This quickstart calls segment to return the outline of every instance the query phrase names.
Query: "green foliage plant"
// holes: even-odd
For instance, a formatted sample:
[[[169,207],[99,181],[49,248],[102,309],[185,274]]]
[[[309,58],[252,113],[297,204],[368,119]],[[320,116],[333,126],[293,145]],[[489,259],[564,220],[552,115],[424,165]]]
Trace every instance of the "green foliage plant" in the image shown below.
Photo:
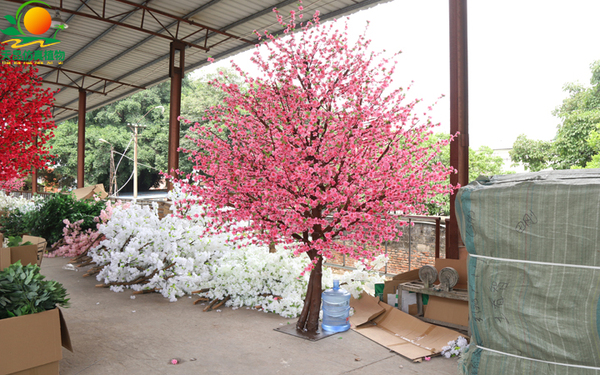
[[[18,236],[9,236],[8,239],[8,246],[6,247],[11,247],[24,246],[31,245],[33,244],[29,241],[22,243],[22,237]]]
[[[13,211],[6,217],[0,218],[0,230],[8,236],[19,236],[23,234],[28,234],[44,238],[49,244],[53,244],[62,238],[64,225],[64,220],[67,219],[71,222],[83,220],[81,227],[83,231],[90,229],[95,229],[96,225],[94,218],[100,215],[101,210],[105,208],[105,201],[101,200],[78,200],[71,194],[56,193],[47,197],[42,201],[37,209],[23,213],[18,210]]]
[[[69,307],[69,298],[67,298],[67,292],[61,283],[53,280],[44,280],[45,277],[39,273],[40,269],[37,265],[30,265],[24,266],[18,261],[0,272],[0,319],[33,314],[53,309],[58,305],[64,307]]]

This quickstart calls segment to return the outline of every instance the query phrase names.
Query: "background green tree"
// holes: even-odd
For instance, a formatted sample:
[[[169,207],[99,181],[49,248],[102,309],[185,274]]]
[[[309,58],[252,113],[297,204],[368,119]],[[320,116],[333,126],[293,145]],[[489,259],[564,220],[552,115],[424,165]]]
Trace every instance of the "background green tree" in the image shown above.
[[[554,151],[552,141],[534,140],[528,138],[525,134],[521,134],[517,138],[513,145],[513,148],[509,152],[511,159],[514,163],[522,163],[526,169],[535,172],[549,167],[555,159]]]
[[[561,124],[557,126],[557,132],[555,138],[551,141],[540,141],[528,139],[525,135],[519,136],[515,142],[511,154],[512,162],[522,162],[527,170],[536,171],[549,167],[556,169],[584,168],[599,151],[589,139],[600,123],[600,60],[590,64],[592,75],[590,88],[577,83],[567,83],[563,88],[569,95],[560,106],[554,110],[553,114],[561,120]]]
[[[115,154],[115,165],[119,163],[117,174],[117,183],[119,190],[127,183],[122,191],[132,191],[132,181],[133,163],[129,158],[133,158],[133,131],[126,125],[138,123],[146,128],[140,128],[138,138],[138,183],[140,192],[158,184],[161,179],[159,171],[166,171],[168,160],[168,123],[170,92],[170,82],[165,82],[88,113],[86,117],[85,186],[102,183],[109,192],[110,164],[110,145],[99,140],[104,139],[114,146]],[[191,124],[181,123],[181,133],[180,146],[185,147],[190,141],[184,138],[193,122],[205,122],[202,118],[206,109],[222,102],[224,94],[206,83],[210,80],[217,78],[241,84],[241,79],[231,70],[225,69],[216,73],[194,80],[187,76],[183,79],[181,116],[193,120]],[[77,122],[67,121],[58,125],[54,137],[50,143],[53,147],[52,153],[56,155],[56,168],[44,178],[48,181],[55,179],[60,187],[74,187],[77,171]],[[187,160],[187,156],[180,152],[180,170],[190,172],[192,168],[191,162]],[[160,106],[164,107],[164,112],[158,107]],[[124,154],[129,157],[123,157],[119,154]]]
[[[476,180],[481,175],[488,176],[514,173],[514,171],[507,171],[503,169],[503,161],[502,157],[493,155],[493,149],[487,146],[482,146],[476,150],[469,148],[469,182]],[[434,203],[428,205],[428,211],[430,215],[436,215],[445,216],[449,215],[449,201],[450,197],[447,195],[436,195]],[[445,165],[450,165],[450,147],[449,145],[442,148],[435,159]],[[441,139],[449,139],[450,135],[442,133],[435,133],[429,140],[430,144],[434,144]]]

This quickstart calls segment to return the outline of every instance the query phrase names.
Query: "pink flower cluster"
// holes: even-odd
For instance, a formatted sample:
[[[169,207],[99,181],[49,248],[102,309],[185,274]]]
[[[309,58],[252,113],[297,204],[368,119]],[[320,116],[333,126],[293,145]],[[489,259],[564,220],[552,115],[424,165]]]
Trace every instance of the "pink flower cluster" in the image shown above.
[[[65,228],[63,228],[63,239],[65,243],[54,251],[47,254],[48,257],[55,257],[59,256],[68,257],[74,257],[79,255],[88,249],[97,246],[101,240],[101,233],[88,229],[84,231],[81,230],[81,224],[83,223],[83,219],[76,222],[72,223],[67,218],[63,221],[65,224]]]
[[[288,24],[275,8],[278,21],[288,33],[280,38],[265,32],[266,40],[251,59],[262,72],[263,78],[251,78],[234,64],[235,68],[244,79],[247,87],[216,80],[211,83],[226,94],[223,104],[208,110],[203,124],[196,123],[192,129],[198,136],[190,138],[198,148],[185,150],[195,164],[194,173],[179,180],[184,192],[200,198],[177,201],[182,217],[192,204],[205,204],[207,216],[213,219],[207,228],[216,232],[231,231],[241,239],[247,230],[236,225],[241,221],[248,221],[256,242],[298,244],[295,253],[307,252],[313,263],[307,270],[311,270],[323,256],[329,258],[336,252],[364,261],[373,259],[380,251],[379,244],[401,235],[399,228],[405,224],[398,215],[423,214],[436,194],[450,194],[455,188],[445,183],[453,168],[434,161],[440,149],[449,142],[443,140],[432,146],[425,145],[434,126],[429,117],[421,118],[415,113],[416,100],[406,102],[404,90],[391,85],[396,62],[377,53],[369,51],[370,42],[363,33],[355,43],[349,43],[346,30],[337,30],[334,23],[320,25],[318,13],[296,31],[296,13],[291,11]],[[207,121],[218,126],[206,125]]]
[[[0,181],[0,191],[3,191],[7,193],[21,190],[25,184],[25,180],[18,178],[11,178],[11,179],[4,181]]]
[[[98,246],[102,239],[102,235],[100,232],[89,229],[82,231],[81,226],[83,219],[76,222],[72,223],[67,219],[63,220],[65,226],[63,229],[63,237],[64,245],[60,246],[54,251],[47,254],[47,257],[55,257],[59,256],[68,257],[74,257],[79,255],[87,250]],[[130,203],[123,204],[119,201],[113,208],[111,201],[107,201],[106,208],[102,210],[99,216],[94,218],[94,221],[98,223],[97,226],[108,221],[112,217],[112,212],[114,207],[121,206],[126,209],[130,207]]]

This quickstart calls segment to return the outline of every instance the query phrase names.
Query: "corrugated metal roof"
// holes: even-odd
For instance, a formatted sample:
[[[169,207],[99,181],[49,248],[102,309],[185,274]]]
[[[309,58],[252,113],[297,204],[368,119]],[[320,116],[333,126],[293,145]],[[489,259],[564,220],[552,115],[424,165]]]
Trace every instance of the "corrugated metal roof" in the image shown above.
[[[55,67],[147,88],[169,79],[169,52],[170,40],[129,28],[125,25],[136,27],[143,27],[160,35],[173,36],[193,44],[204,46],[207,32],[194,25],[187,24],[168,17],[157,13],[152,14],[131,4],[141,5],[230,34],[226,36],[209,30],[206,46],[212,46],[208,52],[194,47],[186,48],[185,67],[186,72],[206,64],[209,56],[219,60],[253,47],[256,41],[253,30],[269,30],[274,33],[281,29],[271,11],[275,6],[285,14],[298,6],[297,0],[145,0],[45,0],[54,8],[60,8],[62,17],[70,27],[58,33],[59,44],[41,49],[34,45],[22,48],[22,50],[59,50],[65,53],[64,63]],[[39,64],[39,73],[45,80],[71,86],[81,86],[100,93],[87,92],[87,101],[88,112],[139,91],[138,89],[71,73],[61,73]],[[304,14],[311,14],[318,9],[322,20],[339,17],[390,0],[303,0]],[[55,105],[77,110],[79,90],[45,82],[46,87],[62,89],[55,96]],[[0,16],[15,14],[23,0],[1,0]],[[77,116],[77,112],[55,107],[55,121],[60,122]],[[122,23],[118,25],[84,16],[89,15],[100,18],[104,14],[105,18]],[[9,22],[2,17],[0,24],[2,31],[10,26]],[[54,31],[50,30],[42,37],[51,37]],[[2,34],[0,39],[3,43],[8,37]],[[243,42],[240,38],[251,41],[251,43]],[[166,27],[167,32],[156,20]]]

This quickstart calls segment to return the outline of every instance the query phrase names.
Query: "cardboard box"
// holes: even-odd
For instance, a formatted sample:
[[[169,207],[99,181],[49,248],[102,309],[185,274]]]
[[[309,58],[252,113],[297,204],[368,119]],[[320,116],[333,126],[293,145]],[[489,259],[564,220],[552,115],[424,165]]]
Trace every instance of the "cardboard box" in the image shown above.
[[[105,190],[103,184],[98,184],[93,186],[89,186],[73,190],[72,192],[77,200],[85,199],[89,199],[93,198],[95,194],[99,194],[101,199],[105,199],[108,195]]]
[[[468,327],[468,316],[469,314],[467,301],[454,300],[440,297],[431,296],[427,305],[423,306],[424,317],[430,319],[455,325]],[[457,272],[459,277],[458,282],[454,289],[467,289],[468,285],[467,272],[467,261],[468,255],[465,248],[463,247],[459,249],[459,259],[447,259],[439,258],[435,259],[435,268],[439,271],[446,267],[453,267]],[[412,281],[420,280],[417,269],[396,275],[392,279],[385,282],[383,294],[383,301],[387,304],[393,306],[393,301],[389,301],[388,294],[394,296],[398,293],[397,289],[399,284]],[[417,315],[417,305],[410,301],[404,312],[410,315]],[[398,306],[399,309],[404,310],[403,306]],[[439,285],[439,281],[436,281],[435,285]]]
[[[466,327],[469,325],[468,318],[469,316],[468,301],[457,300],[435,296],[430,296],[427,308],[424,312],[424,318],[459,326]],[[468,283],[467,260],[468,256],[465,247],[459,249],[459,259],[443,259],[439,258],[435,260],[435,268],[439,271],[446,267],[452,267],[458,272],[458,281],[453,289],[468,289]]]
[[[379,304],[380,301],[378,297],[373,297],[368,294],[363,292],[358,300],[352,297],[350,303],[351,307],[354,308],[354,313],[349,319],[352,327],[356,327],[366,323],[372,320],[385,312],[385,309],[381,306]]]
[[[422,321],[382,302],[376,298],[363,293],[360,299],[351,298],[350,304],[356,311],[350,319],[353,330],[399,354],[412,360],[441,353],[441,349],[450,341],[457,339],[461,334],[450,329],[430,324]],[[365,321],[366,317],[377,313],[375,317]]]
[[[0,320],[0,368],[0,375],[16,374],[23,375],[59,375],[59,362],[62,358],[61,345],[72,352],[70,337],[62,313],[58,307],[44,312]]]
[[[37,246],[37,265],[41,267],[42,259],[43,261],[43,256],[47,246],[47,242],[44,238],[26,235],[25,234],[22,238],[23,243],[28,242],[28,241]]]
[[[456,300],[435,296],[430,296],[429,300],[428,307],[424,312],[424,316],[425,318],[461,326],[468,327],[469,323],[469,308],[468,301]]]
[[[388,294],[396,295],[398,286],[401,283],[417,280],[419,280],[419,270],[415,269],[410,271],[399,274],[393,277],[392,280],[385,281],[383,293],[383,302],[389,304],[388,298]]]
[[[38,249],[37,245],[26,245],[28,246],[23,246],[4,248],[5,247],[0,248],[0,270],[7,268],[11,264],[16,263],[19,259],[23,265],[32,264],[37,264],[38,260]]]

